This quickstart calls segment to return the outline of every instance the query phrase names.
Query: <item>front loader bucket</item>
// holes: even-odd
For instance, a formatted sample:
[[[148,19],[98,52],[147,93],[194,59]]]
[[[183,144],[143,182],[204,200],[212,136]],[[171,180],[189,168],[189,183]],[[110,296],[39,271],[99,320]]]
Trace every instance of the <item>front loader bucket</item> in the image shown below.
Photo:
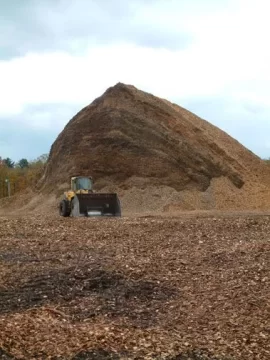
[[[71,216],[75,217],[82,216],[90,217],[93,216],[121,216],[121,208],[119,199],[116,193],[112,193],[108,194],[104,193],[91,193],[89,194],[77,194],[72,201]]]

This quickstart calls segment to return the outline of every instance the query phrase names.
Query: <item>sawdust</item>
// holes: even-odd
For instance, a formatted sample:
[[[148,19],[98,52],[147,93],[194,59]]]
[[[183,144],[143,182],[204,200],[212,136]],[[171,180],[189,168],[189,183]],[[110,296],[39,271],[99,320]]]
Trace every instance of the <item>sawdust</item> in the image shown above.
[[[99,220],[95,219],[67,219],[34,215],[0,218],[0,345],[2,358],[19,359],[107,359],[111,358],[132,359],[189,359],[264,360],[269,359],[269,287],[270,251],[268,234],[270,230],[270,216],[226,214],[218,216],[212,212],[211,216],[185,215],[178,217],[146,217]]]
[[[5,214],[12,212],[57,213],[58,203],[64,191],[69,188],[70,176],[79,175],[93,176],[95,191],[106,192],[117,192],[120,198],[123,214],[174,213],[181,211],[238,210],[268,210],[270,206],[270,166],[218,128],[181,107],[127,85],[118,84],[106,91],[103,95],[81,111],[69,122],[52,146],[47,167],[36,189],[14,197],[0,201],[0,213]]]
[[[155,211],[179,209],[186,210],[229,209],[233,210],[244,209],[266,209],[270,194],[270,167],[255,155],[227,134],[211,124],[179,106],[139,90],[132,86],[118,84],[108,90],[99,98],[79,112],[68,124],[52,146],[46,171],[39,184],[42,193],[55,192],[58,196],[62,193],[63,183],[67,184],[70,176],[79,175],[93,176],[96,182],[96,189],[100,191],[113,188],[122,195],[123,206],[125,212]]]

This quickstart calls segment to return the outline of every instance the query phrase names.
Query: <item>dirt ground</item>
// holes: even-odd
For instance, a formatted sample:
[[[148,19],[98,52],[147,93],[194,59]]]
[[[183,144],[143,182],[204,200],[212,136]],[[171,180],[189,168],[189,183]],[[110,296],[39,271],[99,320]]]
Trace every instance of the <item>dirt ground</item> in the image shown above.
[[[187,214],[179,216],[157,216],[125,217],[118,219],[66,219],[51,215],[0,216],[0,359],[115,359],[222,360],[251,359],[265,360],[270,358],[269,326],[270,312],[269,300],[270,238],[270,214],[219,213]]]

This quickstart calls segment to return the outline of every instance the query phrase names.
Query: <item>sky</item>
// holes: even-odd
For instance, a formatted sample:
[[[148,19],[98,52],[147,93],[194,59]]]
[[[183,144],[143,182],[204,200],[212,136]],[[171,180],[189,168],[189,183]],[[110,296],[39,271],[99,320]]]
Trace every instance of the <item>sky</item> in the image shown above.
[[[9,157],[16,161],[22,158],[33,159],[44,153],[48,153],[53,142],[66,124],[81,108],[89,104],[109,87],[121,82],[134,85],[140,89],[167,99],[184,107],[224,130],[262,158],[270,158],[270,50],[269,43],[270,23],[270,0],[66,0],[0,0],[0,154],[2,158]]]

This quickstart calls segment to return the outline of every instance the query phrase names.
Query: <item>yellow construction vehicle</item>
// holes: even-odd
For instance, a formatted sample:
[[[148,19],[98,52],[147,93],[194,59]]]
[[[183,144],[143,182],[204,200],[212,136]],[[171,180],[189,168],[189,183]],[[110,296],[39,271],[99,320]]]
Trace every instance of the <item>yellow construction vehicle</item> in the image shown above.
[[[71,189],[64,193],[64,197],[61,201],[59,205],[59,212],[61,216],[66,217],[70,216],[74,217],[78,217],[80,216],[84,217],[99,216],[121,216],[121,208],[119,199],[116,193],[95,193],[93,190],[93,181],[91,177],[76,176],[71,178]]]

